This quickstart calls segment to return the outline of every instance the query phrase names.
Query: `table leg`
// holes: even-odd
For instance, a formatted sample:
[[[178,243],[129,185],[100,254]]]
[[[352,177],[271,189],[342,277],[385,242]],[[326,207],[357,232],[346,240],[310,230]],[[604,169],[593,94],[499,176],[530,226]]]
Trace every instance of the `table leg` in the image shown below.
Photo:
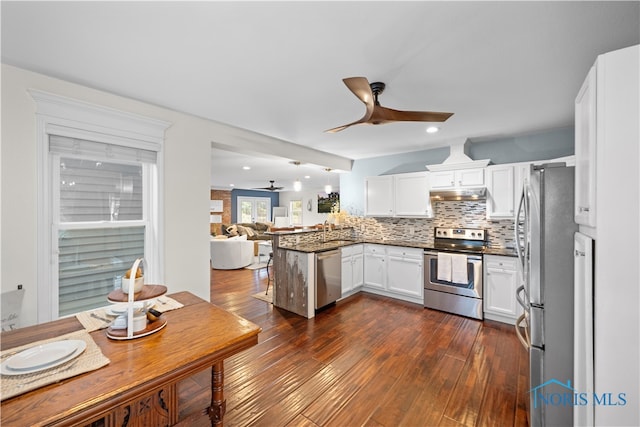
[[[211,405],[208,409],[209,418],[211,422],[211,426],[219,427],[223,427],[223,418],[226,411],[226,400],[224,400],[223,390],[224,386],[224,371],[223,360],[214,364],[212,368],[212,376],[211,380],[212,386],[212,392]]]

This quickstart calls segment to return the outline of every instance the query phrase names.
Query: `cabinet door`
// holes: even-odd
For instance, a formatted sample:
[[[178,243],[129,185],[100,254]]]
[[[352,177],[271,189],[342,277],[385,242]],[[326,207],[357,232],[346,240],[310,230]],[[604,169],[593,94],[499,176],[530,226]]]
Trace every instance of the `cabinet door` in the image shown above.
[[[427,217],[430,213],[429,184],[429,179],[428,172],[419,172],[415,173],[399,174],[394,176],[395,200],[395,216],[414,216]]]
[[[353,289],[353,266],[352,268],[353,257],[350,255],[345,256],[344,253],[342,257],[341,270],[341,286],[342,296],[346,295],[349,292]]]
[[[576,233],[574,239],[574,368],[574,388],[591,396],[594,391],[593,308],[593,248],[592,239],[580,233]],[[594,425],[594,410],[592,405],[575,405],[574,410],[574,425]]]
[[[409,296],[422,298],[424,286],[423,281],[423,263],[421,250],[419,256],[415,256],[410,250],[389,250],[387,269],[387,290]]]
[[[364,257],[362,253],[358,254],[352,255],[352,289],[355,289],[364,285]]]
[[[394,199],[393,194],[393,176],[387,176],[367,177],[365,180],[365,215],[370,216],[393,216],[393,210]]]
[[[575,105],[575,207],[574,215],[576,223],[591,227],[596,227],[595,194],[595,179],[596,125],[596,70],[592,67],[576,98]]]
[[[514,214],[514,167],[511,165],[498,165],[496,166],[491,166],[487,168],[487,190],[486,215],[488,219],[497,218],[513,218]]]
[[[485,272],[484,276],[485,282],[484,307],[485,312],[503,316],[514,321],[520,313],[522,311],[516,300],[516,291],[518,284],[518,272],[516,259],[509,257],[485,256]]]
[[[455,185],[463,187],[468,186],[480,186],[484,185],[484,168],[474,168],[472,169],[461,169],[455,171]]]
[[[431,172],[430,179],[431,188],[444,188],[451,187],[455,186],[455,171],[439,171],[437,172]]]
[[[386,252],[384,246],[372,245],[365,245],[364,264],[365,265],[364,272],[364,286],[382,289],[386,288],[387,269],[386,264]]]

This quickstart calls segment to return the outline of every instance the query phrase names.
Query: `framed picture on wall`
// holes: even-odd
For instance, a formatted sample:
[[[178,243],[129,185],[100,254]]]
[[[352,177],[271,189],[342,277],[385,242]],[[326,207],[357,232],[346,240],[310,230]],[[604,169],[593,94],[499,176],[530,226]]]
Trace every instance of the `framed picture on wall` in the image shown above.
[[[331,213],[334,208],[339,209],[339,193],[335,192],[326,195],[323,193],[318,195],[318,206],[317,213]]]

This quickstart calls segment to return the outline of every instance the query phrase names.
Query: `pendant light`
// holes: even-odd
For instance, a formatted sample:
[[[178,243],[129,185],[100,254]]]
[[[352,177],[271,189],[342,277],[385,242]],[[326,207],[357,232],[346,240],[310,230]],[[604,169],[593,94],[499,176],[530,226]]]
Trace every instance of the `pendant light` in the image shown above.
[[[327,183],[324,187],[324,191],[328,196],[332,191],[332,187],[330,183],[329,176],[328,174]],[[332,169],[330,168],[325,168],[324,170],[328,173],[330,173]]]
[[[302,188],[302,184],[298,177],[296,179],[293,184],[294,191],[298,192],[301,191]],[[292,161],[288,163],[295,165],[297,168],[300,164],[300,162],[299,161]]]

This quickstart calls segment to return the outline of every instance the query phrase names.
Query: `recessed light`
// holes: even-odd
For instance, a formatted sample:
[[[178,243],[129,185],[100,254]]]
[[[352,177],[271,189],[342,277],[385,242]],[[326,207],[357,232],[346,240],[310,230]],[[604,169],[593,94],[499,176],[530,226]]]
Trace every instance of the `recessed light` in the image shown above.
[[[308,175],[304,176],[305,179],[309,179],[312,178]]]
[[[242,169],[245,170],[249,170],[252,168],[249,166],[243,166]]]
[[[439,131],[439,128],[435,126],[431,126],[426,129],[427,134],[428,133],[435,133]]]
[[[229,184],[230,187],[234,187],[234,184]]]

